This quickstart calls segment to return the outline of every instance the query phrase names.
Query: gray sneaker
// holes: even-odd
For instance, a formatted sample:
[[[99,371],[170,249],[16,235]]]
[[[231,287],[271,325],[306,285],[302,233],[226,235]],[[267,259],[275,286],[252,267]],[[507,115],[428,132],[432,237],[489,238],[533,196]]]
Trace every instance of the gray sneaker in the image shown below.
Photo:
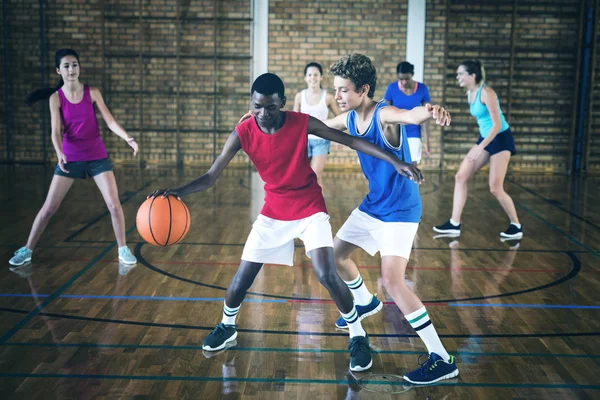
[[[138,263],[136,257],[132,254],[130,250],[127,246],[123,246],[118,249],[118,260],[124,264],[130,265]]]
[[[25,245],[15,252],[13,257],[9,260],[9,263],[14,266],[20,266],[26,263],[31,261],[32,257],[32,250],[28,249]]]

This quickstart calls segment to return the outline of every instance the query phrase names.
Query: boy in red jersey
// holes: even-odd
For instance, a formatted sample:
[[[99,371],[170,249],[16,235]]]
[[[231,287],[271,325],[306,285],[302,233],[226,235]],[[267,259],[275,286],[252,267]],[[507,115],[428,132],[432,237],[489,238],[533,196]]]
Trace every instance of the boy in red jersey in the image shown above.
[[[265,184],[265,204],[253,226],[245,245],[238,270],[227,290],[222,320],[204,341],[203,350],[218,351],[237,338],[235,320],[246,294],[264,263],[293,265],[294,238],[300,238],[304,242],[306,253],[312,260],[315,273],[321,284],[327,289],[349,327],[351,360],[349,368],[353,371],[364,371],[372,366],[372,358],[368,340],[359,320],[350,291],[337,273],[333,255],[333,243],[330,223],[321,189],[310,166],[307,154],[308,133],[346,145],[356,150],[382,159],[392,164],[399,173],[418,182],[423,180],[419,170],[369,142],[330,128],[317,119],[301,113],[282,111],[286,101],[283,82],[277,75],[266,73],[254,80],[251,91],[250,108],[253,117],[238,125],[228,138],[221,154],[206,173],[195,180],[179,188],[155,191],[151,196],[168,195],[184,196],[211,187],[238,151],[243,149],[251,159]],[[438,107],[431,110],[441,119],[448,112]]]

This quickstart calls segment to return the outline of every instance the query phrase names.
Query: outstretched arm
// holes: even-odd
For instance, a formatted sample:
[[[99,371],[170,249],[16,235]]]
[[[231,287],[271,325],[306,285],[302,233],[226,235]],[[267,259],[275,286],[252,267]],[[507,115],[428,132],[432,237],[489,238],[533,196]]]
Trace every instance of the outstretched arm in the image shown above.
[[[437,105],[426,104],[425,106],[416,107],[411,110],[402,110],[392,106],[382,108],[379,113],[381,122],[385,124],[418,125],[419,125],[428,120],[433,118],[438,125],[445,126],[449,126],[451,121],[450,113],[441,106]]]
[[[241,144],[236,130],[234,130],[228,138],[221,153],[214,162],[207,172],[193,181],[185,185],[175,189],[157,190],[150,194],[151,198],[160,195],[166,196],[171,195],[181,197],[195,192],[202,191],[211,187],[215,184],[222,172],[241,148]]]
[[[106,105],[105,104],[102,96],[100,91],[96,88],[92,87],[90,90],[90,95],[92,100],[96,105],[109,129],[118,136],[125,140],[130,147],[134,150],[134,157],[138,151],[138,145],[133,137],[129,136],[127,133],[116,121]]]
[[[419,169],[410,164],[404,162],[391,153],[387,152],[381,148],[367,141],[344,133],[336,129],[329,127],[324,123],[310,116],[308,124],[308,133],[313,134],[322,138],[342,144],[362,153],[376,157],[390,163],[394,166],[398,173],[418,183],[423,182],[423,177]],[[329,121],[335,121],[343,115],[343,114]]]

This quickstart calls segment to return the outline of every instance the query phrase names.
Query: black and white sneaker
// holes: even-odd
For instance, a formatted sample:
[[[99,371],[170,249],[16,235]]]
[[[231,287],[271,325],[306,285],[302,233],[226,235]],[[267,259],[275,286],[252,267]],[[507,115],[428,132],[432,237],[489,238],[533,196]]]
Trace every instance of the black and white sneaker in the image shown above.
[[[435,226],[433,228],[434,231],[439,233],[446,234],[453,234],[460,235],[460,232],[461,224],[455,225],[449,220],[447,222],[441,225]]]
[[[506,231],[500,233],[500,236],[504,238],[515,239],[520,239],[523,237],[523,233],[522,226],[519,228],[513,224],[511,223]]]

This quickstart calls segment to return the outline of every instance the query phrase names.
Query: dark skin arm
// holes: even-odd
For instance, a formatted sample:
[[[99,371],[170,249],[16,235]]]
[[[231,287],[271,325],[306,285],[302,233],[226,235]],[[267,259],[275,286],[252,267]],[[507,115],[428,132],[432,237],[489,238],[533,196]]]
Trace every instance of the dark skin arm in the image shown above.
[[[221,153],[214,162],[207,172],[196,179],[181,187],[173,189],[159,189],[150,194],[149,197],[155,197],[160,195],[164,196],[173,195],[171,196],[181,197],[196,192],[205,190],[215,185],[217,180],[225,168],[231,161],[241,148],[241,144],[236,130],[234,130],[228,138]]]
[[[393,165],[398,173],[418,183],[423,182],[423,176],[420,170],[412,165],[404,162],[392,154],[373,144],[367,141],[344,133],[336,129],[329,127],[319,120],[310,116],[307,129],[308,133],[344,145],[362,153],[376,157]]]

